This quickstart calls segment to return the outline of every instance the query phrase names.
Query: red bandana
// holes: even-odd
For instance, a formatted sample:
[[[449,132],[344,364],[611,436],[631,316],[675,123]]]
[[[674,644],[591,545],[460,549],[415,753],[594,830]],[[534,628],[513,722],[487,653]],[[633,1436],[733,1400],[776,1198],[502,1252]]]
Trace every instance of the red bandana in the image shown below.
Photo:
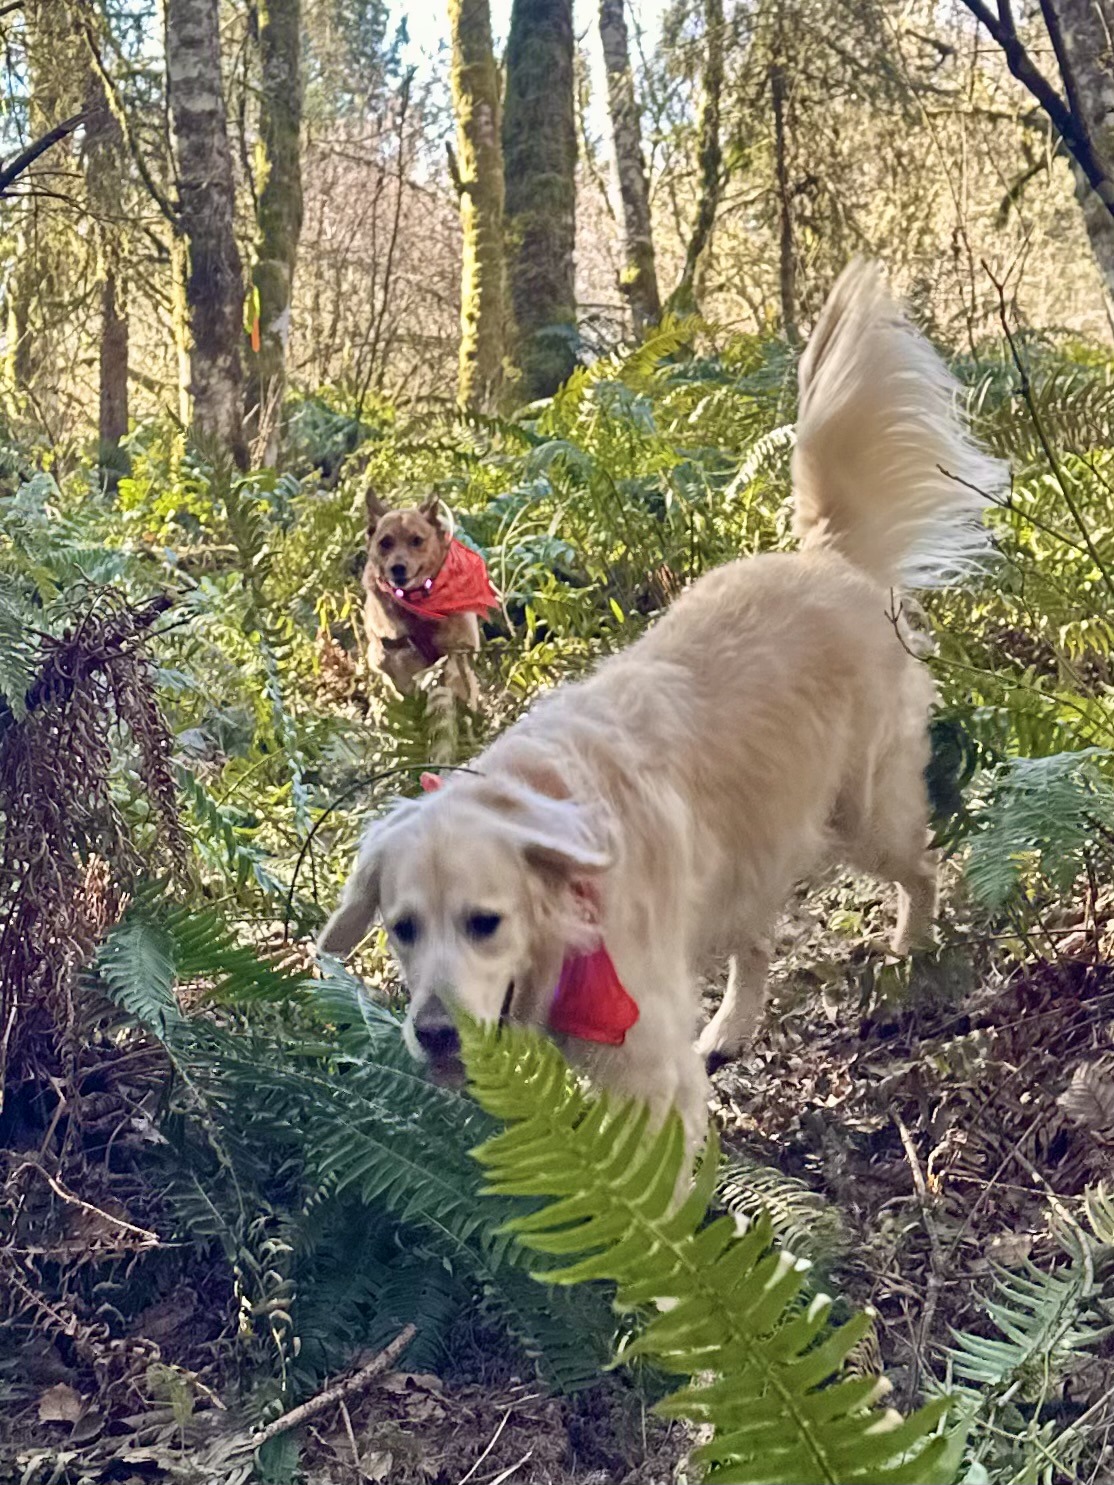
[[[626,1034],[639,1019],[639,1006],[622,984],[607,948],[602,944],[588,953],[567,955],[562,965],[548,1019],[549,1030],[604,1045],[619,1046],[624,1043]],[[442,787],[444,780],[439,776],[424,772],[419,779],[424,792],[435,792]],[[591,895],[582,892],[577,894],[591,907]]]
[[[409,590],[396,587],[381,577],[377,580],[379,588],[390,595],[400,607],[415,616],[432,621],[440,621],[457,614],[472,613],[483,615],[498,605],[499,599],[489,579],[484,558],[453,537],[441,568],[434,578],[427,580],[425,585]]]

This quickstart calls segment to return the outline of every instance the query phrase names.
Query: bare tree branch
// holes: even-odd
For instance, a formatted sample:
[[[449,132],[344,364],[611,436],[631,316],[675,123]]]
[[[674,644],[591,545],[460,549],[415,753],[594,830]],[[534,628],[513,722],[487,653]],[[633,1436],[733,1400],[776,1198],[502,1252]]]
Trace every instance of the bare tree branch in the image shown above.
[[[4,195],[13,182],[50,148],[73,132],[91,116],[84,111],[62,121],[23,149],[7,165],[0,167],[0,196]]]
[[[1085,117],[1079,110],[1075,76],[1062,44],[1058,24],[1049,33],[1057,57],[1067,100],[1061,96],[1036,65],[1017,32],[1009,0],[999,0],[997,17],[981,0],[962,0],[967,8],[981,23],[1002,51],[1011,74],[1022,83],[1040,105],[1062,138],[1067,149],[1107,211],[1114,218],[1114,171],[1096,150]],[[1048,0],[1041,0],[1041,9],[1047,24],[1050,7]]]

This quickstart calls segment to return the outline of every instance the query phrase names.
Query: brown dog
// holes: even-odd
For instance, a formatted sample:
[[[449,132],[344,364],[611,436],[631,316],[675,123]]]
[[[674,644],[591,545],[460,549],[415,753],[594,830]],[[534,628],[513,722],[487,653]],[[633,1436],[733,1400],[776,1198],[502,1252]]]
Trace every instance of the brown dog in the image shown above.
[[[416,678],[447,656],[446,683],[452,693],[473,710],[479,706],[478,685],[469,659],[480,647],[479,617],[497,604],[482,559],[453,538],[440,523],[438,496],[430,496],[418,507],[393,510],[370,489],[366,493],[368,552],[363,578],[365,593],[365,621],[370,663],[388,677],[401,695],[412,692]]]

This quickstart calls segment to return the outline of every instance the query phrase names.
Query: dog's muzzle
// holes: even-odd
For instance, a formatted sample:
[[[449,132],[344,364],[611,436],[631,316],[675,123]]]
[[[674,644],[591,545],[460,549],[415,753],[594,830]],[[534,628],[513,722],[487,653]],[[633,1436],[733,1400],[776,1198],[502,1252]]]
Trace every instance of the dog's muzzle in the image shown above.
[[[458,1031],[442,1002],[435,998],[429,998],[411,1020],[412,1050],[424,1061],[433,1080],[443,1086],[460,1086],[464,1080],[464,1070],[460,1055],[460,1041]],[[509,1019],[515,986],[513,980],[508,986],[500,1011],[499,1024],[503,1026]]]
[[[434,996],[425,1002],[412,1019],[413,1035],[419,1049],[434,1069],[453,1064],[459,1065],[460,1042],[457,1030],[443,1003]]]

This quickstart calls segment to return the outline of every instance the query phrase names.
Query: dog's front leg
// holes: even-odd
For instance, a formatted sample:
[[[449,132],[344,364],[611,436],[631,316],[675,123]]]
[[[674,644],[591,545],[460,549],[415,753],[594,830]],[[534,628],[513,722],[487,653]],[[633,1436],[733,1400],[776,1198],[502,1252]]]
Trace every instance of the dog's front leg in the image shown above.
[[[621,974],[639,1004],[639,1018],[620,1048],[577,1042],[577,1060],[584,1064],[591,1079],[599,1085],[646,1102],[651,1110],[651,1128],[659,1127],[671,1109],[676,1109],[683,1121],[690,1166],[704,1143],[707,1131],[710,1084],[704,1062],[693,1046],[695,983],[685,969],[679,967],[675,976]]]
[[[409,695],[413,691],[416,678],[428,667],[425,662],[411,644],[407,643],[398,646],[384,647],[380,669],[401,696]]]

